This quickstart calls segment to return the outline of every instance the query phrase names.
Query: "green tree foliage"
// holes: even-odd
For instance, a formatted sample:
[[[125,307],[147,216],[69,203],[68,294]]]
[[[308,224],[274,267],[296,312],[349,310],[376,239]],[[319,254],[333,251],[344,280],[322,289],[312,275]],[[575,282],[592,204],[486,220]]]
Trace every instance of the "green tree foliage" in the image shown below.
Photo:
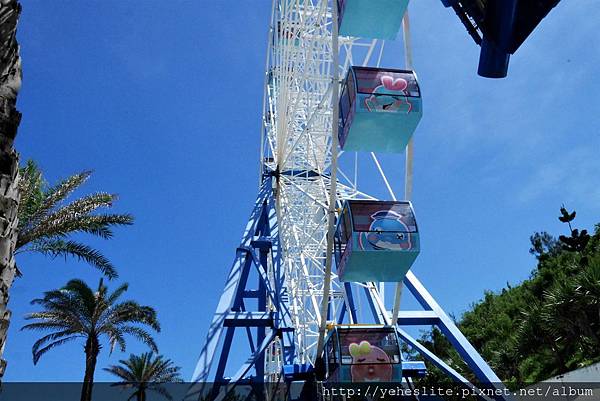
[[[173,399],[165,385],[167,383],[173,383],[182,382],[180,374],[180,367],[175,366],[173,362],[169,359],[165,359],[162,355],[153,356],[152,351],[138,355],[131,354],[128,360],[120,360],[118,365],[113,365],[103,369],[121,379],[112,385],[128,389],[135,389],[128,401],[135,397],[137,401],[146,401],[146,391],[153,391],[170,400]]]
[[[576,215],[562,207],[559,220],[568,225],[569,235],[562,235],[557,239],[545,232],[537,233],[531,236],[531,253],[537,258],[537,265],[529,279],[516,286],[507,285],[500,293],[486,292],[483,299],[471,306],[458,323],[460,329],[504,382],[511,388],[521,387],[595,362],[600,361],[600,225],[595,226],[594,234],[590,236],[585,230],[574,229],[571,225]],[[459,356],[440,332],[435,329],[424,334],[421,340],[430,350],[434,351],[452,367],[470,379],[475,379]],[[439,371],[432,369],[432,374],[425,381],[438,384],[445,382]]]
[[[61,181],[53,186],[48,185],[36,163],[30,160],[21,170],[21,180],[19,184],[19,190],[21,198],[19,206],[19,229],[16,253],[33,252],[53,257],[64,256],[72,256],[84,261],[103,272],[109,278],[117,277],[117,271],[110,261],[99,251],[81,242],[71,239],[74,233],[85,233],[108,240],[113,236],[112,227],[133,224],[133,217],[128,214],[94,213],[101,209],[111,207],[117,198],[117,195],[101,192],[92,194],[67,202],[67,198],[84,183],[91,175],[90,171],[81,172]]]
[[[85,343],[84,349],[86,365],[82,389],[81,401],[90,401],[91,397],[97,357],[102,347],[101,341],[104,337],[108,341],[111,353],[117,346],[123,353],[126,349],[125,336],[130,336],[148,345],[154,352],[158,351],[152,335],[144,328],[148,327],[159,332],[160,327],[155,310],[148,306],[143,306],[132,300],[119,302],[119,298],[128,290],[128,284],[123,284],[111,293],[101,279],[96,291],[92,290],[84,281],[73,279],[62,288],[46,292],[43,298],[33,300],[32,304],[41,306],[42,311],[32,313],[26,316],[26,320],[34,320],[22,329],[51,332],[34,343],[32,350],[34,363],[37,363],[42,355],[55,348],[71,341],[82,339]]]

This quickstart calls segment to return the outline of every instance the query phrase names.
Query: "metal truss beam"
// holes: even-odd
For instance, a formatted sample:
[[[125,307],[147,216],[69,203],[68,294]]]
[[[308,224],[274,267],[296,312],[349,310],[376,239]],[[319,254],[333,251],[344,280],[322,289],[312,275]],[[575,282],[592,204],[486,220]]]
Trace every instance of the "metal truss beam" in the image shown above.
[[[278,310],[279,302],[283,287],[276,271],[279,267],[279,244],[275,206],[272,194],[272,177],[266,175],[243,235],[241,243],[237,249],[235,258],[213,318],[194,373],[191,386],[185,399],[198,399],[209,391],[205,385],[209,382],[213,383],[211,393],[216,395],[220,384],[227,382],[224,373],[231,348],[235,329],[242,328],[246,330],[257,373],[261,373],[264,364],[263,355],[265,339],[273,336],[277,329],[280,317],[285,319],[286,313],[284,309]],[[246,289],[252,266],[256,268],[259,280],[257,289]],[[246,311],[245,298],[257,299],[257,311]],[[211,376],[214,361],[218,356],[218,363],[215,373]],[[256,329],[256,341],[252,337],[251,329]],[[272,309],[266,307],[270,300]],[[267,328],[271,332],[268,337],[266,333]]]
[[[397,323],[397,330],[400,337],[414,349],[458,383],[472,390],[477,387],[448,365],[440,358],[426,348],[406,332],[401,327],[410,326],[435,325],[439,328],[476,376],[480,385],[498,390],[498,394],[507,394],[505,387],[497,376],[477,351],[460,331],[454,322],[445,312],[417,278],[412,271],[408,271],[403,283],[420,304],[424,310],[406,311],[400,311]],[[379,296],[377,286],[372,283],[365,283],[365,289],[374,320],[381,324],[390,324],[390,314],[384,307]],[[512,400],[512,397],[505,395],[497,395],[498,400]]]

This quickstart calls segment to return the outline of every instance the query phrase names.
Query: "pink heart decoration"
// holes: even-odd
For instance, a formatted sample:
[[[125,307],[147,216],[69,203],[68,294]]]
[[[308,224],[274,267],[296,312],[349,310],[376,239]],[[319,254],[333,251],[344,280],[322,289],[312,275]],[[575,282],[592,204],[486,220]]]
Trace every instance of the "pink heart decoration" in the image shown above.
[[[389,90],[402,91],[403,91],[407,88],[408,84],[406,80],[402,78],[398,78],[394,80],[394,78],[390,76],[382,76],[381,81],[384,87],[385,88]]]

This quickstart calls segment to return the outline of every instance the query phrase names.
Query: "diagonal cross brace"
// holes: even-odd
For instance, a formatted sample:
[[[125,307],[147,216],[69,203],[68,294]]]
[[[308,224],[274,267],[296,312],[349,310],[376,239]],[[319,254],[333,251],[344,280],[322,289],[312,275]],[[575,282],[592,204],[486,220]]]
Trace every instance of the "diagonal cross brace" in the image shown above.
[[[409,311],[401,313],[397,323],[410,324],[434,324],[439,327],[482,384],[492,386],[504,395],[496,396],[502,400],[512,400],[503,384],[493,371],[455,325],[454,321],[448,316],[413,273],[409,270],[404,279],[404,284],[410,291],[425,310],[421,311]],[[472,390],[477,389],[474,385],[404,331],[397,327],[398,334],[421,354],[437,366],[455,381]],[[366,285],[365,291],[375,321],[381,324],[389,324],[389,315],[380,301],[375,285]],[[487,399],[481,395],[480,398]]]
[[[456,326],[454,322],[445,312],[410,270],[405,276],[404,283],[422,306],[427,310],[431,310],[438,316],[439,320],[438,326],[473,371],[479,380],[483,383],[497,386],[501,382],[498,377]]]
[[[218,344],[223,337],[225,320],[237,301],[243,294],[245,283],[242,283],[242,278],[252,259],[249,253],[242,249],[251,246],[251,242],[259,229],[260,223],[268,223],[264,218],[265,209],[269,201],[271,189],[271,178],[267,178],[263,183],[243,235],[240,247],[226,281],[225,286],[209,328],[206,340],[199,357],[195,371],[192,378],[192,382],[200,386],[192,385],[187,397],[201,392],[204,385],[208,380]]]
[[[228,385],[224,387],[214,401],[222,401],[233,389],[238,382],[244,378],[244,377],[252,367],[262,356],[269,345],[274,339],[276,335],[276,331],[272,331],[270,335],[265,337],[259,347],[241,367],[231,379]]]

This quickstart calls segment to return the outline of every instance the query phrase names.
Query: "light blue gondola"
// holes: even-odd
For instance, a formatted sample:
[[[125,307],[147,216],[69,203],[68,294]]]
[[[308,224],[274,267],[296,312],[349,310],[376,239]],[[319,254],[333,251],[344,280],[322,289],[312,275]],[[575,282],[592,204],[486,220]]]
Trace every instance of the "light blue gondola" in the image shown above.
[[[412,205],[409,201],[390,201],[350,200],[345,202],[342,212],[338,220],[335,238],[335,252],[338,278],[344,282],[401,282],[414,262],[420,251],[420,245],[419,234]]]
[[[338,0],[338,5],[339,15],[338,19],[340,35],[374,39],[394,40],[399,32],[404,14],[410,0]]]
[[[339,129],[338,136],[340,145],[343,150],[400,153],[404,151],[423,114],[421,92],[414,72],[407,70],[397,70],[366,67],[350,67],[340,96]]]

